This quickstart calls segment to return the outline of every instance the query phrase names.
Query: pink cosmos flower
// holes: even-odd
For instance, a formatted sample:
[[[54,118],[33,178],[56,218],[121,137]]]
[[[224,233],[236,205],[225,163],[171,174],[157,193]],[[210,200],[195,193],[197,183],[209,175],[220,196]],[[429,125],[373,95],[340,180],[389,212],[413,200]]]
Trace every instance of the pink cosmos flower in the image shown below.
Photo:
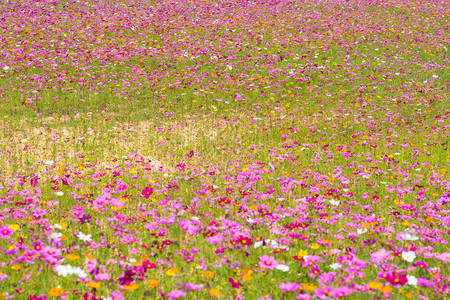
[[[128,187],[126,183],[122,181],[118,181],[117,183],[116,181],[117,187],[117,191],[123,191],[127,190]]]
[[[293,292],[300,289],[301,288],[300,284],[292,282],[288,282],[284,283],[281,283],[279,286],[280,289],[284,292]]]
[[[179,299],[185,297],[187,293],[182,290],[173,290],[167,295],[167,299],[171,300],[175,299]]]
[[[263,267],[267,269],[275,269],[278,264],[274,257],[266,255],[260,257],[260,261],[259,266]]]
[[[341,286],[343,287],[338,287],[333,290],[330,294],[330,296],[332,296],[338,298],[344,297],[352,293],[354,291],[345,286]]]
[[[125,299],[123,295],[120,291],[113,291],[110,296],[111,299],[114,300],[123,300]]]
[[[109,281],[111,278],[109,274],[107,273],[100,273],[96,275],[94,276],[96,277],[94,277],[96,281]]]
[[[1,226],[0,229],[0,238],[5,239],[9,238],[14,232],[14,231],[4,226]]]
[[[383,248],[378,251],[374,253],[371,254],[371,261],[374,263],[378,263],[382,262],[386,260],[390,257],[390,252],[385,250],[384,248]]]
[[[189,290],[190,291],[200,291],[202,290],[202,286],[197,284],[191,283],[183,283],[182,287],[185,289]]]
[[[450,216],[446,216],[448,217],[443,218],[442,222],[444,223],[442,224],[445,224],[450,227]]]

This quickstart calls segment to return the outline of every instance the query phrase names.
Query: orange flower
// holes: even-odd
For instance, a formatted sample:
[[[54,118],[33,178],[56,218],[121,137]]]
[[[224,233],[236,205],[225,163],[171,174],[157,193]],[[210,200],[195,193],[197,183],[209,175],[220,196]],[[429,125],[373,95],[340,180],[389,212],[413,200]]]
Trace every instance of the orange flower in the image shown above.
[[[382,286],[382,284],[381,283],[376,281],[373,281],[369,283],[369,288],[376,290],[381,288]]]
[[[215,277],[214,276],[214,272],[210,271],[205,271],[204,273],[204,277],[211,278]]]
[[[213,296],[218,296],[220,295],[220,291],[216,289],[210,289],[209,292],[210,295]]]
[[[316,286],[312,284],[306,284],[306,283],[302,285],[302,288],[306,290],[310,290],[313,291],[317,289],[317,286]]]
[[[86,258],[89,260],[95,259],[93,258],[95,257],[91,254],[87,254],[89,255],[86,255]]]
[[[254,278],[250,275],[246,274],[247,275],[243,275],[242,278],[244,281],[250,281]]]
[[[21,268],[21,266],[19,265],[13,265],[10,267],[14,270],[20,270]]]
[[[67,241],[68,239],[68,237],[64,235],[62,235],[61,238],[62,241]]]
[[[150,279],[149,285],[153,288],[154,288],[158,287],[159,283],[159,280],[152,279],[151,281]]]
[[[57,224],[63,228],[61,229],[66,229],[68,227],[68,223],[59,223]]]
[[[413,295],[411,292],[405,295],[408,299],[409,299],[414,297],[414,293]]]
[[[99,289],[101,285],[101,283],[99,282],[93,282],[95,281],[91,282],[88,284],[88,286],[93,288],[95,289]]]
[[[177,268],[172,268],[168,270],[167,269],[166,274],[168,276],[173,276],[180,270]]]
[[[67,253],[66,258],[72,261],[76,260],[80,258],[80,256],[75,254],[68,254]]]
[[[48,293],[49,296],[56,297],[60,296],[64,293],[63,289],[59,288],[52,288]]]
[[[380,287],[380,291],[384,294],[392,292],[392,287],[388,285],[386,286],[385,286],[381,288]]]
[[[138,284],[132,283],[133,284],[125,285],[123,287],[124,289],[131,292],[131,291],[136,290],[139,286]]]

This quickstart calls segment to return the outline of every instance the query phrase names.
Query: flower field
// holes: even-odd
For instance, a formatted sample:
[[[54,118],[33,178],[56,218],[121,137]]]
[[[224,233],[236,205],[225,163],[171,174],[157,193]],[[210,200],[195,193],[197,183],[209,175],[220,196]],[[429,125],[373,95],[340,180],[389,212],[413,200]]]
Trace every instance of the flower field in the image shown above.
[[[443,0],[122,0],[112,1],[12,0],[0,2],[0,298],[33,300],[54,299],[384,299],[450,299],[450,65],[450,2]]]

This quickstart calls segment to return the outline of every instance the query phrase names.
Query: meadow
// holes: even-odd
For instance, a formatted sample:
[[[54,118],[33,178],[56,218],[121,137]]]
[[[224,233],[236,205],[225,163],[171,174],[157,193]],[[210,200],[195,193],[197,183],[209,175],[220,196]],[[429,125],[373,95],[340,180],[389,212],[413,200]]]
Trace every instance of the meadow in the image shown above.
[[[53,299],[119,300],[128,299],[444,299],[450,298],[450,148],[450,3],[446,0],[119,0],[115,1],[11,0],[0,3],[0,298],[36,300]]]

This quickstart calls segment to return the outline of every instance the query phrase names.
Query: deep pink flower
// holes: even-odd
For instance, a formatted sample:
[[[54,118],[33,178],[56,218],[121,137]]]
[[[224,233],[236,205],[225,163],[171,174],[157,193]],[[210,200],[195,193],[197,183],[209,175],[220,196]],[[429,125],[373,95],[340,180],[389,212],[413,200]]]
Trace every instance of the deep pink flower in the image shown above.
[[[143,197],[147,199],[151,196],[153,192],[153,188],[149,187],[147,187],[143,189],[142,193],[141,193]]]
[[[148,261],[144,261],[142,264],[142,266],[145,270],[152,269],[156,268],[156,264],[152,263],[151,262],[147,260]]]
[[[240,282],[236,281],[232,278],[230,276],[229,280],[231,284],[232,288],[239,288],[243,285]]]
[[[383,278],[388,281],[388,282],[394,286],[396,286],[405,285],[408,281],[406,274],[402,273],[397,273],[392,271],[384,276]]]

